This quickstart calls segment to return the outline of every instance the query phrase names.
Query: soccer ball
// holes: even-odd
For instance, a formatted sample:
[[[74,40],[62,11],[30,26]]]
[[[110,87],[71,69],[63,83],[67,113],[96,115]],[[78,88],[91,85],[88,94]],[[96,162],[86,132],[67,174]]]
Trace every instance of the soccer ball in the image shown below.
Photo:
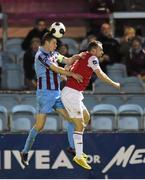
[[[50,30],[49,28],[50,32],[52,32],[52,35],[57,38],[62,38],[65,32],[65,27],[63,23],[59,22],[55,22],[50,26]]]

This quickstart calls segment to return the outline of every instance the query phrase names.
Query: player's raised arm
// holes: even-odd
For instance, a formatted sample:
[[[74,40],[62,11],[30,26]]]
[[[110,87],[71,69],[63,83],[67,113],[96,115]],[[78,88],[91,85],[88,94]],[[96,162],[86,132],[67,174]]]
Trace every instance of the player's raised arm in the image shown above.
[[[38,56],[39,63],[40,61],[42,65],[43,64],[47,69],[51,69],[53,71],[62,75],[69,76],[67,77],[72,77],[78,81],[79,83],[83,81],[83,77],[81,75],[74,73],[59,66],[58,66],[54,63],[50,61],[46,58],[42,56]]]
[[[79,83],[83,82],[83,77],[81,75],[74,73],[70,71],[68,71],[61,67],[57,66],[56,65],[52,63],[50,66],[50,69],[53,71],[62,75],[66,75],[67,76],[72,77],[78,81]]]
[[[107,83],[112,85],[114,87],[120,89],[120,83],[115,82],[110,79],[101,69],[101,67],[99,70],[99,68],[95,70],[95,72],[98,78],[103,81]]]
[[[120,83],[115,82],[110,79],[102,70],[99,65],[99,61],[98,60],[95,56],[91,56],[88,61],[88,66],[91,67],[99,79],[115,87],[116,88],[120,88]]]
[[[83,53],[73,55],[73,56],[68,58],[60,54],[58,56],[58,61],[65,64],[70,65],[74,63],[74,62],[78,60],[84,56],[85,52],[81,52]]]
[[[115,82],[110,79],[101,69],[99,63],[99,59],[103,54],[103,52],[102,43],[98,41],[97,40],[96,44],[92,42],[92,45],[90,42],[90,47],[89,51],[90,51],[92,55],[88,60],[88,66],[93,69],[93,70],[99,79],[111,85],[116,88],[119,88],[120,90],[120,83]]]

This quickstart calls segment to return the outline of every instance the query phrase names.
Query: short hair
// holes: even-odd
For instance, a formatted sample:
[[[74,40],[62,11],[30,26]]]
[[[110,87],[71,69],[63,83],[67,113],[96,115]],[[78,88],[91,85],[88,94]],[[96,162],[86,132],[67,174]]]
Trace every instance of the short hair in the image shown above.
[[[141,38],[138,37],[134,37],[131,42],[132,45],[134,42],[135,41],[140,42],[138,43],[142,45],[142,41]]]
[[[57,38],[52,35],[52,31],[51,33],[50,31],[48,32],[43,35],[41,44],[44,45],[45,43],[45,41],[51,41],[52,39],[56,39],[57,41]]]
[[[31,45],[35,42],[41,43],[41,42],[40,38],[34,37],[33,39],[32,37],[31,44]]]
[[[91,41],[88,45],[88,51],[91,51],[93,48],[100,47],[103,49],[102,44],[100,41]]]
[[[126,27],[124,30],[124,35],[127,35],[131,33],[134,34],[136,34],[136,32],[135,28],[131,27]]]
[[[68,51],[69,47],[68,44],[63,43],[60,45],[60,49],[62,46],[65,46]]]
[[[38,18],[37,20],[36,18],[35,25],[36,25],[40,24],[38,23],[42,21],[45,22],[46,22],[46,19],[42,18]]]

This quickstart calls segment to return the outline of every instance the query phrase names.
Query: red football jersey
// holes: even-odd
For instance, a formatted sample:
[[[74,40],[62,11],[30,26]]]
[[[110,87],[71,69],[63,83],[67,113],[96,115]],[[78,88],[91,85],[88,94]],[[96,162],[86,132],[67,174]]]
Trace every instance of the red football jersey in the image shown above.
[[[83,81],[82,83],[78,83],[74,78],[70,77],[68,79],[66,83],[66,86],[77,90],[80,91],[84,91],[88,85],[94,70],[98,68],[99,68],[99,63],[98,59],[94,56],[93,56],[88,52],[87,51],[84,57],[79,60],[73,63],[72,68],[71,66],[71,71],[75,73],[79,74],[83,76]]]

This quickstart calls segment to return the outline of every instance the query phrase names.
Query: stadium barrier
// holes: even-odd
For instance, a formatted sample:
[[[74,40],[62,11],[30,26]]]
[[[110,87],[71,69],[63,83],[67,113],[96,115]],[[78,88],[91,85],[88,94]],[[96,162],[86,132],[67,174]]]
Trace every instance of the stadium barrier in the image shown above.
[[[84,150],[89,156],[88,161],[92,166],[92,170],[88,171],[80,167],[73,162],[71,155],[66,152],[67,142],[67,138],[66,134],[41,134],[38,136],[33,148],[29,155],[30,161],[30,165],[26,168],[21,164],[19,152],[23,147],[27,134],[10,134],[0,135],[0,179],[17,179],[26,178],[30,179],[33,178],[50,179],[48,178],[63,179],[69,178],[76,179],[99,179],[110,178],[108,179],[126,178],[130,179],[135,178],[144,178],[145,176],[144,166],[145,160],[145,142],[144,144],[145,137],[145,133],[89,133],[84,135]]]

